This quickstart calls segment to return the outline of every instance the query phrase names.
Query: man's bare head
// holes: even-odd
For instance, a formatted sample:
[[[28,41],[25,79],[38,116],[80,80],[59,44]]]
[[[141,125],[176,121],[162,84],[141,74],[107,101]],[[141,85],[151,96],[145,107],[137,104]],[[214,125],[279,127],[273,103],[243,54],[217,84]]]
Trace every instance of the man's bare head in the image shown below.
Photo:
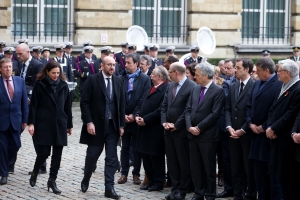
[[[19,61],[24,62],[26,62],[30,57],[30,50],[27,44],[23,43],[19,44],[16,48],[16,53],[19,60]]]

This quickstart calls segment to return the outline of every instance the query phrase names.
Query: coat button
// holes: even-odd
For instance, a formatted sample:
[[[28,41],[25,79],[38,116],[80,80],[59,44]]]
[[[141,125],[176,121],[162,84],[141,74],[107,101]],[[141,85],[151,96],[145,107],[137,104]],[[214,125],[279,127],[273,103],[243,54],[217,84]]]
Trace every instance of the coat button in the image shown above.
[[[237,110],[237,108],[234,109]]]
[[[103,116],[102,119],[104,119]]]
[[[237,119],[237,117],[234,118]]]

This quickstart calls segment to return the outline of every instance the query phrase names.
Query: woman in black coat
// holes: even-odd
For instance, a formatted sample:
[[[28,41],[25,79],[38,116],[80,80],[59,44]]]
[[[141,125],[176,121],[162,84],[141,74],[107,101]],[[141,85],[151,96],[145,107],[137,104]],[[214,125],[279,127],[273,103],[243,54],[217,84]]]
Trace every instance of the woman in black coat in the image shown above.
[[[140,126],[139,131],[137,138],[136,151],[140,152],[142,156],[143,161],[143,165],[149,181],[147,185],[140,188],[142,190],[157,191],[162,190],[165,178],[165,162],[164,129],[160,121],[161,105],[166,91],[168,87],[168,73],[166,69],[161,66],[157,66],[152,72],[150,76],[153,82],[153,86],[147,94],[144,99],[138,112],[138,116],[136,116],[136,123]]]
[[[35,185],[40,166],[42,165],[50,154],[51,150],[51,145],[53,150],[51,162],[50,175],[47,185],[49,190],[50,187],[56,195],[62,192],[57,187],[55,182],[60,165],[63,147],[67,145],[67,132],[70,136],[72,132],[72,116],[70,95],[68,86],[66,82],[60,66],[58,62],[52,61],[45,66],[41,72],[37,74],[37,81],[33,89],[28,120],[28,130],[32,137],[33,137],[34,143],[37,147],[37,155],[34,167],[30,179],[30,184],[32,187]]]

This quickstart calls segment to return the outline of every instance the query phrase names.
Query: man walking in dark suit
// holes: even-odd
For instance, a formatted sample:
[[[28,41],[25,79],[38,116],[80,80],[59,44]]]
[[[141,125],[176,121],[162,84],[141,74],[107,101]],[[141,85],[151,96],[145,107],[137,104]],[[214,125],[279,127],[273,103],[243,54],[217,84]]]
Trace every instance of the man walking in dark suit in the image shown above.
[[[0,113],[1,111],[0,119],[1,123],[0,124],[0,174],[1,178],[0,183],[2,185],[7,184],[7,180],[9,167],[9,161],[11,157],[16,155],[21,145],[20,135],[22,131],[26,128],[27,124],[28,111],[27,98],[26,88],[24,80],[19,77],[12,76],[12,64],[11,60],[7,58],[3,58],[0,62],[0,69],[1,73],[0,80]]]
[[[231,160],[232,178],[234,197],[235,200],[243,199],[245,195],[245,199],[256,199],[256,190],[255,185],[253,167],[253,161],[248,159],[250,148],[252,135],[249,132],[249,127],[247,123],[246,116],[247,118],[246,110],[247,102],[251,95],[254,82],[251,78],[250,74],[253,68],[253,64],[252,60],[245,58],[241,58],[236,61],[236,77],[239,81],[232,84],[229,90],[228,96],[226,100],[225,113],[225,117],[226,127],[230,135],[229,142],[229,148]],[[246,185],[246,191],[244,191],[245,186],[245,182],[247,182]]]
[[[164,133],[165,145],[167,160],[168,171],[172,182],[172,186],[171,193],[165,197],[167,200],[174,199],[178,200],[185,199],[186,194],[192,185],[190,169],[189,148],[188,133],[186,129],[185,119],[184,117],[185,115],[184,110],[191,92],[196,85],[195,83],[186,77],[186,67],[181,62],[176,62],[170,65],[169,73],[170,79],[173,81],[170,85],[164,97],[161,110],[161,123],[165,129]]]
[[[125,113],[123,89],[121,79],[113,75],[115,68],[115,60],[110,57],[104,58],[101,66],[102,70],[99,74],[92,75],[87,78],[81,98],[80,106],[81,108],[83,125],[80,139],[80,143],[88,145],[86,155],[84,175],[81,185],[82,192],[86,192],[89,186],[89,182],[95,165],[105,146],[105,151],[106,155],[105,162],[105,197],[116,199],[121,198],[116,193],[114,189],[114,175],[116,171],[118,162],[117,155],[117,145],[119,137],[123,135],[125,123],[124,119]]]
[[[195,186],[195,193],[192,200],[204,200],[204,196],[208,200],[216,199],[216,175],[215,171],[216,167],[216,159],[217,143],[219,139],[219,126],[215,124],[218,120],[222,110],[224,102],[224,93],[223,88],[215,84],[212,80],[214,76],[214,67],[207,62],[203,62],[196,66],[196,70],[195,77],[198,84],[193,90],[189,98],[186,108],[185,118],[186,122],[186,127],[189,132],[188,136],[189,138],[189,143],[190,161],[192,178]]]
[[[261,200],[269,200],[267,199],[277,200],[281,199],[281,190],[278,178],[275,176],[270,176],[268,173],[268,168],[270,160],[270,140],[266,136],[267,122],[269,110],[272,105],[274,101],[278,96],[278,93],[282,85],[282,84],[278,79],[278,77],[275,72],[275,64],[272,59],[268,57],[264,57],[256,62],[257,72],[258,76],[260,80],[256,81],[253,87],[251,98],[249,98],[247,108],[248,115],[247,120],[251,130],[247,134],[252,134],[252,139],[249,157],[249,159],[253,159],[255,180],[256,185],[258,193],[258,199]]]
[[[43,69],[44,65],[39,61],[33,58],[30,54],[30,50],[27,44],[25,43],[20,43],[16,48],[16,53],[18,58],[19,64],[19,70],[18,75],[25,80],[26,87],[28,100],[28,104],[30,104],[30,100],[32,92],[33,87],[36,81],[36,75]],[[14,173],[14,166],[17,158],[17,154],[14,156],[12,156],[9,162],[9,167],[10,173]],[[39,173],[46,173],[46,161],[41,167]]]
[[[127,182],[127,178],[129,170],[129,159],[130,145],[132,141],[134,151],[134,168],[132,172],[133,176],[133,180],[134,184],[139,185],[141,184],[140,178],[141,156],[135,149],[137,136],[139,130],[138,125],[135,121],[135,117],[139,107],[145,97],[151,86],[149,77],[141,72],[141,71],[138,67],[140,63],[140,59],[138,54],[134,53],[126,54],[125,62],[126,60],[126,70],[122,76],[123,81],[123,85],[125,96],[125,116],[124,114],[126,124],[125,129],[124,135],[122,137],[121,163],[121,176],[118,181],[119,184],[123,184]]]
[[[269,169],[270,175],[279,177],[283,195],[283,199],[293,200],[295,199],[299,199],[299,179],[297,179],[299,172],[299,165],[295,164],[296,156],[296,151],[293,139],[291,136],[293,126],[300,108],[300,93],[299,68],[296,62],[289,60],[279,61],[279,67],[277,73],[279,81],[283,83],[273,104],[270,109],[268,118],[266,134],[269,139],[271,139],[271,153]]]

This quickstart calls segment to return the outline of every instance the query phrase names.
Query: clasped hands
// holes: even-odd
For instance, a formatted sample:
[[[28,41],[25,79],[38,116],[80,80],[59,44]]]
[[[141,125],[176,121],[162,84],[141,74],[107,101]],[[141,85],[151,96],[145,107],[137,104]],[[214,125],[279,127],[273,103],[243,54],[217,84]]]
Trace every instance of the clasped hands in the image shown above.
[[[300,144],[300,133],[294,133],[292,136],[293,140],[296,144]]]
[[[188,130],[190,133],[196,136],[200,134],[200,129],[196,126],[194,127],[190,127]]]
[[[163,126],[165,130],[170,130],[172,132],[176,130],[177,130],[174,124],[174,123],[165,122],[164,124],[163,122]]]
[[[140,126],[145,126],[146,125],[143,118],[139,116],[136,116],[135,119],[136,123]]]
[[[235,130],[231,127],[227,127],[229,128],[227,129],[230,134],[230,137],[234,139],[239,139],[244,133],[241,129]]]

